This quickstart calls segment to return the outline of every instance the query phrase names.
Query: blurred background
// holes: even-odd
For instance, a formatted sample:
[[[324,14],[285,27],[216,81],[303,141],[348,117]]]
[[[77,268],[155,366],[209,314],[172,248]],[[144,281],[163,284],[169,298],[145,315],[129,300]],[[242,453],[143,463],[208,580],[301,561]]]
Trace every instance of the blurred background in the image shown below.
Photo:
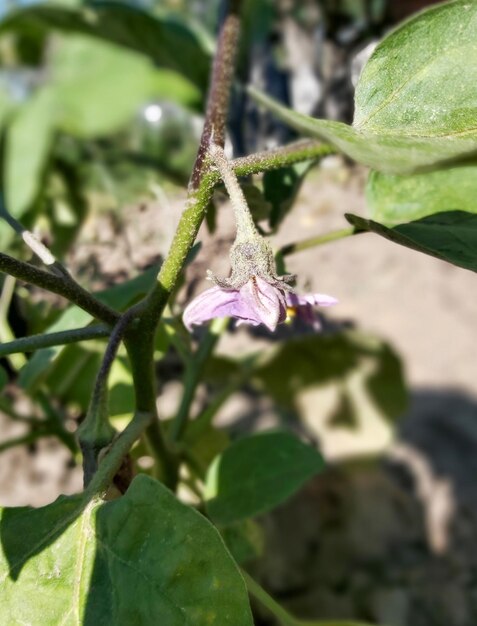
[[[287,270],[298,275],[299,289],[332,294],[341,301],[322,322],[325,334],[311,338],[298,322],[272,335],[242,327],[224,336],[199,399],[206,403],[209,392],[225,383],[219,372],[232,372],[250,352],[282,345],[257,385],[240,385],[219,412],[219,427],[229,435],[284,424],[317,441],[330,467],[284,507],[258,521],[252,532],[251,566],[268,590],[298,615],[311,618],[356,618],[393,626],[474,626],[477,621],[477,491],[474,478],[477,467],[477,336],[473,274],[365,233],[288,257]],[[100,292],[111,305],[123,308],[146,292],[169,245],[182,208],[201,130],[208,73],[223,4],[222,0],[153,0],[110,2],[0,0],[0,185],[5,209],[43,239],[81,283]],[[249,82],[302,113],[352,123],[354,86],[377,41],[401,20],[432,3],[424,0],[245,0],[244,31],[232,101],[227,150],[237,157],[297,139],[292,131],[256,107],[242,88]],[[81,488],[82,474],[74,433],[85,413],[104,344],[99,341],[1,358],[0,505],[42,505]],[[332,155],[317,165],[304,164],[245,183],[248,201],[275,248],[345,226],[344,212],[367,215],[367,169]],[[56,297],[1,275],[0,340],[89,324],[89,316]],[[234,235],[233,222],[224,194],[218,191],[201,232],[195,257],[167,315],[175,325],[186,301],[204,287],[205,269],[227,274],[227,252]],[[162,415],[171,415],[177,405],[182,365],[163,327],[157,346]],[[121,353],[111,375],[111,412],[119,429],[130,414],[133,398],[128,361]],[[31,255],[5,221],[0,222],[0,250],[31,262]],[[289,362],[286,341],[300,340],[303,352]],[[310,367],[305,344],[316,346],[318,358]],[[336,330],[346,330],[346,340],[334,339]],[[257,624],[269,624],[265,615],[257,614]],[[147,470],[146,455],[137,464]]]

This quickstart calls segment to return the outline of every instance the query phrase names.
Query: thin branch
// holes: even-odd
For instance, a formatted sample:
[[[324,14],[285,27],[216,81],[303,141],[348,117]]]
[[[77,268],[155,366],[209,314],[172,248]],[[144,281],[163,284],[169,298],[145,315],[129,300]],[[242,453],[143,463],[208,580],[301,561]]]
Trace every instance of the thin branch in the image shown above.
[[[0,453],[17,446],[30,444],[45,436],[52,434],[46,430],[35,430],[22,436],[10,439],[0,443]]]
[[[316,620],[309,621],[296,618],[287,611],[280,605],[243,569],[242,574],[249,593],[277,619],[278,623],[282,626],[372,626],[362,622],[358,622],[346,620]]]
[[[137,315],[139,306],[131,307],[131,308],[123,314],[113,329],[96,379],[87,416],[79,428],[78,436],[83,456],[84,484],[88,485],[97,468],[97,459],[101,450],[110,444],[116,432],[109,421],[108,390],[108,378],[121,341],[128,326]]]
[[[88,340],[108,337],[111,333],[111,329],[108,325],[99,324],[78,329],[69,330],[46,334],[41,334],[18,338],[12,341],[0,344],[0,358],[11,354],[31,352],[39,349],[79,342]]]
[[[66,276],[58,276],[45,271],[30,264],[13,258],[3,253],[0,253],[0,271],[11,275],[21,280],[62,296],[89,313],[94,317],[108,324],[112,325],[116,323],[120,317],[120,314],[98,300],[94,296],[84,289],[72,279]]]
[[[328,243],[350,236],[357,234],[362,231],[358,231],[353,227],[349,227],[313,237],[297,242],[285,245],[278,251],[277,255],[286,256]]]

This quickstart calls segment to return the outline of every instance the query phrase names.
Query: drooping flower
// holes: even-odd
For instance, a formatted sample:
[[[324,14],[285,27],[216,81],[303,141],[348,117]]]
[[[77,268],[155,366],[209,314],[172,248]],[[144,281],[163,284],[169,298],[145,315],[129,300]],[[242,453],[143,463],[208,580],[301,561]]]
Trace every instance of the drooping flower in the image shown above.
[[[286,293],[279,288],[268,283],[260,277],[252,277],[241,289],[225,289],[217,285],[203,292],[188,304],[184,312],[183,319],[185,325],[190,331],[193,325],[199,325],[218,317],[232,317],[240,323],[247,323],[255,326],[261,324],[265,325],[269,330],[274,331],[279,323],[284,322],[290,314],[295,315],[317,330],[320,326],[313,307],[317,306],[326,307],[337,303],[336,298],[323,294],[312,294],[298,295],[294,293]]]
[[[287,307],[286,296],[282,290],[270,284],[266,280],[253,275],[240,289],[231,289],[223,288],[217,285],[203,292],[188,304],[184,312],[183,319],[185,325],[190,331],[192,325],[201,324],[217,317],[231,317],[236,319],[241,323],[248,323],[253,325],[264,324],[273,332],[279,322],[283,322],[287,315]]]
[[[237,319],[239,323],[246,323],[254,325],[263,324],[273,332],[278,324],[285,321],[290,310],[295,311],[297,315],[315,319],[312,306],[329,306],[338,302],[333,297],[320,294],[295,295],[290,284],[296,279],[291,275],[277,276],[275,260],[270,246],[257,231],[242,191],[222,149],[217,146],[212,146],[210,153],[219,169],[230,195],[235,214],[237,226],[237,235],[230,252],[231,272],[229,278],[218,278],[208,270],[208,279],[215,283],[215,286],[205,291],[191,301],[184,311],[183,322],[188,329],[217,317],[231,317]]]

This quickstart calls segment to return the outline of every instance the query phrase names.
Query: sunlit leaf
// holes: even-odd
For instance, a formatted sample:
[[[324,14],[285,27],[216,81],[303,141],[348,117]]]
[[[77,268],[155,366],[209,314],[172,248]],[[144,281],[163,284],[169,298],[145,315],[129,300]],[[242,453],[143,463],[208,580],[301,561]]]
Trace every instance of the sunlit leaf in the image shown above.
[[[477,214],[473,214],[462,211],[448,211],[429,216],[421,219],[389,228],[380,223],[353,215],[345,215],[349,222],[359,230],[373,232],[396,243],[443,260],[463,268],[477,272]]]
[[[0,578],[2,585],[0,608],[3,622],[7,624],[26,623],[36,626],[56,626],[60,624],[117,625],[136,624],[155,626],[160,622],[172,626],[252,626],[252,619],[243,579],[216,530],[203,516],[178,501],[172,493],[158,482],[141,474],[132,483],[126,494],[119,499],[105,503],[98,499],[86,505],[80,496],[63,497],[49,506],[38,509],[24,508],[3,510],[0,526],[2,553],[0,560]]]
[[[356,90],[354,124],[350,126],[337,122],[317,119],[289,110],[256,90],[252,90],[252,95],[281,119],[304,134],[324,139],[352,158],[379,171],[402,173],[464,157],[477,151],[477,94],[475,87],[477,76],[477,51],[475,44],[477,33],[477,4],[468,0],[458,0],[429,9],[403,24],[384,39],[376,49],[362,72]]]
[[[372,218],[389,226],[418,219],[436,213],[451,210],[460,210],[472,213],[477,213],[477,165],[462,165],[437,171],[407,175],[394,175],[371,172],[367,187],[367,198]]]

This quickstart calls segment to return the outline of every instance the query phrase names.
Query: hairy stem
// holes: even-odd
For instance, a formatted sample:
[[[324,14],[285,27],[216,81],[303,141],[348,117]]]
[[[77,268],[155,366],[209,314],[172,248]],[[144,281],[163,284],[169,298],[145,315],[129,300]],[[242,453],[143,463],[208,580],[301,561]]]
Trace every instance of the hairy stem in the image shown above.
[[[220,174],[229,195],[236,221],[237,233],[236,242],[241,241],[248,241],[255,238],[258,234],[251,214],[237,176],[222,147],[212,143],[210,150],[210,154]]]
[[[0,253],[0,271],[11,275],[18,279],[62,296],[71,302],[89,313],[94,317],[108,324],[112,325],[116,323],[120,317],[120,314],[101,302],[72,279],[66,276],[60,276],[52,274],[27,263],[15,259],[6,254]]]
[[[237,176],[246,176],[284,167],[303,161],[310,160],[320,159],[336,152],[335,148],[318,140],[299,140],[288,145],[257,153],[231,161],[231,164]]]
[[[108,325],[98,324],[83,328],[56,332],[57,333],[41,334],[18,338],[12,341],[0,344],[0,358],[11,354],[31,352],[39,349],[89,340],[108,337],[111,333],[111,329]]]
[[[219,36],[213,67],[205,121],[198,152],[189,186],[189,196],[171,245],[170,251],[160,270],[155,288],[148,294],[147,309],[156,325],[159,320],[168,298],[176,283],[182,270],[187,256],[194,242],[211,198],[216,178],[210,173],[206,158],[212,142],[220,146],[224,146],[225,127],[240,31],[240,11],[242,0],[230,0],[227,13],[224,19]]]

